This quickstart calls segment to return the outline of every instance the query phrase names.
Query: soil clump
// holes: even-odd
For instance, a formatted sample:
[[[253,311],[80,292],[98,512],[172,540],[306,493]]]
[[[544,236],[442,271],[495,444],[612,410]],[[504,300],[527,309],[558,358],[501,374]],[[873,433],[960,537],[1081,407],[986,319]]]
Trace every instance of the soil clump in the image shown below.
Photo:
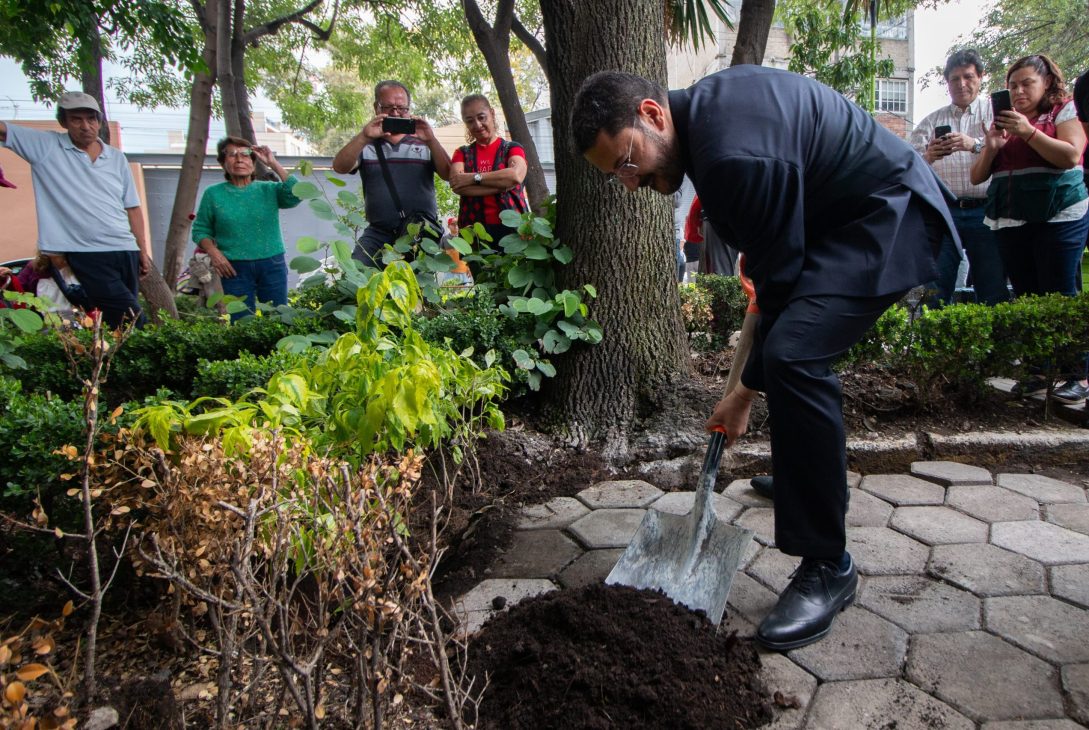
[[[774,719],[768,693],[759,680],[760,659],[750,642],[718,631],[702,614],[694,613],[657,592],[596,584],[576,590],[559,591],[528,599],[488,621],[469,647],[469,671],[482,681],[486,673],[489,683],[479,710],[481,730],[605,729],[622,727],[655,729],[755,728]]]

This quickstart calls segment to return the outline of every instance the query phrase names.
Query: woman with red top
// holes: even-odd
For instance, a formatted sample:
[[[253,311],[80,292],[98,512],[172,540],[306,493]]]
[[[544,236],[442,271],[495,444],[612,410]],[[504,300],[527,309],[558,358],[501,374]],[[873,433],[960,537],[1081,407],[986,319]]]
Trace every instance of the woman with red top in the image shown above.
[[[1078,293],[1077,276],[1089,226],[1089,194],[1083,181],[1082,164],[1087,135],[1078,120],[1059,68],[1045,55],[1032,55],[1017,60],[1005,75],[1013,109],[999,112],[986,132],[984,148],[971,169],[971,184],[978,184],[990,177],[984,223],[996,232],[1002,255],[1015,295],[1058,293],[1072,296]],[[1071,404],[1083,403],[1089,393],[1086,377],[1086,362],[1082,362],[1051,395],[1060,402]],[[1038,375],[1018,385],[1018,393],[1025,395],[1046,390],[1049,384]]]
[[[500,211],[513,210],[522,213],[528,209],[522,185],[528,169],[523,148],[518,142],[504,140],[496,134],[496,113],[484,95],[474,94],[462,99],[461,111],[470,144],[459,148],[451,159],[450,187],[461,197],[458,226],[463,229],[480,222],[492,238],[494,249],[503,237],[516,231],[500,223]]]

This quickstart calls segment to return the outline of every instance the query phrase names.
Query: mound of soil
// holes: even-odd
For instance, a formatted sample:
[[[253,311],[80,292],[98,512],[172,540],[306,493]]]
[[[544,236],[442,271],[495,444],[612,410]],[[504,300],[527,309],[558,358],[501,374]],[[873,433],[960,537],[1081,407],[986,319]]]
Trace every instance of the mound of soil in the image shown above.
[[[489,683],[479,712],[482,730],[601,728],[739,729],[756,727],[772,720],[773,712],[758,677],[761,661],[752,645],[733,634],[722,634],[701,614],[694,613],[657,592],[596,584],[581,589],[553,592],[524,601],[489,621],[469,647],[469,671],[480,679],[487,673]]]

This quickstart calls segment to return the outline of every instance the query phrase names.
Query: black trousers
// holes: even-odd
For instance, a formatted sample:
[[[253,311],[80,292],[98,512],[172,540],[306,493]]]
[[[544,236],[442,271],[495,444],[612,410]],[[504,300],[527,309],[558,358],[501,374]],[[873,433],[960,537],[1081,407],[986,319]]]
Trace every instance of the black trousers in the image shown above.
[[[98,251],[94,252],[65,252],[70,267],[89,298],[91,307],[99,309],[106,324],[112,329],[119,327],[126,318],[134,319],[139,327],[146,322],[138,300],[140,272],[140,256],[138,251]]]
[[[846,477],[846,458],[841,386],[831,364],[864,336],[882,313],[903,296],[903,292],[870,298],[821,295],[795,298],[778,314],[762,314],[755,336],[753,355],[760,358],[760,367],[746,368],[746,386],[766,392],[771,425],[772,466],[775,483],[775,538],[778,549],[786,554],[807,557],[838,557],[845,549]]]

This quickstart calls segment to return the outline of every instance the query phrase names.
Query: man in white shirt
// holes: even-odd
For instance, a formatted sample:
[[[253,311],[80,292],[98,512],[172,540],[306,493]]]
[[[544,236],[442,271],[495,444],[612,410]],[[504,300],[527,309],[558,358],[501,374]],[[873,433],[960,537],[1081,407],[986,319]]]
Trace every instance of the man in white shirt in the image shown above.
[[[983,73],[983,62],[976,50],[966,49],[954,53],[947,60],[943,73],[952,102],[924,118],[912,132],[911,143],[958,199],[949,207],[968,259],[977,302],[990,305],[1009,300],[1006,276],[997,241],[992,232],[983,222],[988,180],[976,186],[970,183],[970,170],[983,145],[983,136],[993,117],[989,98],[979,96]],[[939,274],[932,287],[936,291],[929,301],[938,305],[952,301],[961,254],[950,236],[943,240],[938,260]]]
[[[103,119],[96,99],[80,92],[65,92],[58,101],[57,120],[66,132],[47,132],[0,121],[0,143],[31,164],[38,223],[38,249],[43,254],[63,254],[86,293],[89,307],[99,309],[108,327],[117,328],[126,319],[145,322],[138,302],[139,278],[149,270],[152,261],[139,198],[127,159],[120,151],[99,141],[98,133]]]

